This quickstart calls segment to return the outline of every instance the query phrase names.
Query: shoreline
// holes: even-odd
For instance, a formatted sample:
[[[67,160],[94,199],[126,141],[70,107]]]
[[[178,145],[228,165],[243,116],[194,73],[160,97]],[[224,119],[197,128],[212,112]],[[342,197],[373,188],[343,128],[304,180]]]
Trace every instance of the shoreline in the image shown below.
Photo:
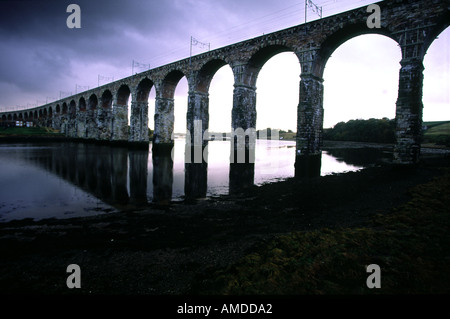
[[[210,286],[201,285],[214,281],[214,274],[235,264],[274,238],[296,232],[320,231],[325,228],[333,229],[369,227],[370,221],[377,215],[389,216],[395,208],[411,200],[410,188],[432,181],[450,169],[449,157],[428,157],[417,166],[400,167],[389,165],[364,169],[357,172],[338,174],[302,180],[290,179],[260,186],[255,186],[237,195],[229,195],[192,202],[182,202],[164,206],[151,206],[114,213],[68,219],[24,220],[0,223],[0,251],[1,255],[0,294],[77,295],[202,295],[211,293]],[[65,286],[67,264],[79,264],[83,273],[83,290],[70,290]]]
[[[147,149],[152,142],[150,140],[148,143],[144,142],[119,141],[99,140],[88,139],[78,138],[74,138],[63,136],[41,135],[37,136],[27,135],[0,136],[0,144],[29,143],[45,143],[49,142],[51,143],[55,142],[66,143],[82,143],[91,144],[112,146],[133,148],[140,149]]]
[[[132,149],[138,149],[145,150],[152,146],[153,148],[153,143],[150,139],[149,143],[143,142],[117,141],[95,140],[91,140],[79,138],[70,138],[63,136],[0,136],[0,144],[31,143],[83,143],[116,147],[122,147]],[[394,148],[394,144],[345,141],[333,141],[325,140],[322,147],[323,151],[341,149],[351,149],[366,148],[379,149],[388,152],[392,152]],[[446,155],[450,154],[450,147],[448,147],[432,144],[423,144],[421,148],[423,156],[433,155],[435,154]],[[290,140],[286,139],[281,141],[288,141],[295,142],[295,140]],[[166,148],[166,145],[161,145],[162,148]],[[172,145],[168,145],[170,148]]]

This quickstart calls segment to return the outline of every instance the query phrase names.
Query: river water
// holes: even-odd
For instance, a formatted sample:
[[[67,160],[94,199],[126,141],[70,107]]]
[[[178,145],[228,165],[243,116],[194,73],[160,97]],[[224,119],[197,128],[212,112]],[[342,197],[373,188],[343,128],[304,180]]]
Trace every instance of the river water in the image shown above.
[[[207,159],[208,165],[185,165],[185,140],[176,138],[172,154],[161,154],[152,151],[151,144],[148,150],[132,150],[125,148],[79,143],[0,144],[0,222],[26,218],[34,219],[79,217],[118,211],[122,209],[152,203],[166,203],[170,201],[181,201],[190,193],[204,198],[228,194],[243,184],[261,184],[294,177],[295,141],[273,141],[257,140],[255,165],[248,168],[249,172],[230,174],[230,141],[209,141]],[[362,169],[379,161],[380,154],[378,150],[359,149],[323,151],[322,158],[321,175],[325,175]]]

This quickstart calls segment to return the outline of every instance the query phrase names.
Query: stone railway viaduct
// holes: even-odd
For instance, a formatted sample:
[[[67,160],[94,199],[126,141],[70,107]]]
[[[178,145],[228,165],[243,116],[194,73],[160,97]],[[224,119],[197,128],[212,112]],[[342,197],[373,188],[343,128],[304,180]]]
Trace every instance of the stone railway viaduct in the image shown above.
[[[230,65],[234,75],[234,86],[231,128],[256,129],[256,83],[259,71],[270,58],[281,52],[295,52],[301,67],[299,100],[297,116],[296,165],[314,165],[314,159],[321,156],[323,125],[323,103],[324,83],[323,74],[327,61],[336,48],[348,40],[359,35],[373,33],[386,36],[397,42],[401,49],[402,54],[396,110],[396,142],[393,161],[402,164],[418,163],[420,152],[420,141],[422,126],[422,114],[423,60],[427,50],[440,33],[450,25],[450,0],[391,0],[377,3],[381,9],[381,28],[368,28],[367,20],[371,13],[363,7],[224,47],[143,72],[33,109],[1,113],[0,117],[3,122],[19,120],[32,121],[37,125],[51,127],[65,133],[67,137],[114,142],[148,143],[148,101],[150,90],[154,87],[156,92],[153,145],[173,144],[172,136],[174,125],[174,93],[179,80],[186,76],[188,84],[187,128],[192,134],[195,121],[202,120],[202,132],[208,128],[209,88],[213,76],[223,65]],[[131,96],[130,131],[128,127],[128,102]]]

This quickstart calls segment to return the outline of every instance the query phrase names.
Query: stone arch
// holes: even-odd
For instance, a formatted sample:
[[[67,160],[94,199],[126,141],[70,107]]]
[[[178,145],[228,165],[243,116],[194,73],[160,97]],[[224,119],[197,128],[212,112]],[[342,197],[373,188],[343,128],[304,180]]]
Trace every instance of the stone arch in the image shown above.
[[[150,92],[154,84],[152,80],[151,80],[146,77],[140,81],[136,89],[136,102],[147,102],[150,94]]]
[[[228,64],[228,63],[221,59],[214,59],[205,63],[199,71],[195,80],[195,83],[192,84],[194,90],[200,92],[204,93],[208,93],[211,82],[214,76],[219,69],[224,66]]]
[[[252,55],[247,64],[247,68],[245,74],[235,74],[236,80],[241,83],[247,85],[251,87],[256,87],[257,78],[260,71],[266,62],[276,55],[280,53],[287,52],[294,52],[294,50],[284,45],[276,44],[268,45],[260,48]],[[236,77],[240,75],[240,78]]]
[[[141,79],[135,90],[133,95],[133,99],[131,104],[130,117],[130,133],[129,140],[133,142],[143,142],[147,143],[149,141],[149,137],[148,122],[149,104],[148,102],[151,90],[154,85],[153,81],[146,77]]]
[[[98,105],[98,99],[96,95],[94,94],[93,94],[89,97],[88,101],[87,110],[92,111],[96,110]]]
[[[21,113],[19,113],[18,119],[21,120],[23,120],[23,114]]]
[[[33,120],[33,113],[34,112],[30,111],[28,117],[30,120]]]
[[[111,139],[112,127],[112,108],[113,96],[110,90],[106,89],[103,93],[100,100],[100,107],[97,116],[97,130],[99,139],[103,140],[107,140]]]
[[[43,118],[46,119],[48,114],[47,109],[44,108],[43,111]]]
[[[209,118],[208,129],[209,132],[229,132],[231,128],[231,116],[233,103],[234,79],[234,75],[233,70],[230,64],[227,63],[220,67],[216,63],[214,69],[208,72],[212,79],[208,79],[207,95],[208,97],[208,114]],[[216,67],[219,70],[214,70]]]
[[[11,114],[7,114],[9,115],[7,117],[8,121],[12,121],[12,119],[13,119]]]
[[[96,94],[91,94],[88,99],[87,103],[86,126],[86,130],[85,135],[87,138],[91,138],[94,139],[98,138],[98,128],[96,122],[97,117],[97,113],[98,99]]]
[[[62,111],[61,110],[59,103],[58,105],[57,103],[55,110],[57,115],[58,114]]]
[[[71,100],[69,104],[69,114],[71,118],[75,118],[76,114],[76,104],[75,100]]]
[[[81,112],[85,112],[86,110],[86,101],[84,97],[81,97],[79,100],[78,106],[78,110]]]
[[[7,119],[6,115],[4,113],[2,116],[2,120],[4,123]]]
[[[78,101],[77,114],[75,120],[74,119],[75,131],[76,137],[81,138],[87,138],[87,127],[86,106],[86,101],[84,97],[80,97]]]
[[[33,117],[34,119],[38,119],[38,113],[36,109],[34,112],[34,116]]]
[[[110,109],[112,108],[112,104],[113,96],[110,90],[105,90],[102,95],[101,98],[101,107],[105,109]]]
[[[179,82],[185,75],[181,70],[171,70],[164,78],[157,88],[156,93],[157,93],[156,100],[154,121],[155,125],[154,135],[153,137],[155,144],[173,144],[173,139],[175,116],[174,117],[175,97],[175,91]]]
[[[128,104],[128,100],[131,92],[128,86],[129,85],[124,84],[122,85],[121,85],[117,92],[116,99],[117,106],[118,105],[122,106],[126,106]]]
[[[432,44],[438,37],[441,33],[445,31],[449,26],[450,28],[450,10],[447,10],[437,22],[433,28],[427,34],[426,38],[424,39],[424,43],[422,47],[421,57],[424,57],[426,53]]]
[[[53,116],[53,107],[51,106],[49,107],[48,108],[48,113],[47,120],[48,118],[47,125],[48,127],[52,127],[53,125],[53,120],[52,122]]]
[[[162,82],[160,89],[160,95],[162,98],[169,99],[173,99],[176,88],[179,82],[185,75],[182,71],[178,70],[173,70],[168,73]]]
[[[307,63],[302,63],[302,72],[313,74],[319,78],[323,78],[324,69],[328,60],[336,49],[344,43],[351,39],[364,34],[377,34],[386,36],[398,43],[397,39],[392,34],[387,28],[374,28],[372,29],[368,28],[366,23],[360,22],[362,23],[349,24],[340,28],[328,36],[326,38],[323,42],[319,44],[320,48],[311,66]]]
[[[280,129],[286,130],[290,129],[295,131],[297,127],[297,115],[299,100],[299,89],[301,70],[300,64],[298,58],[294,52],[289,51],[276,54],[266,61],[259,72],[255,87],[257,87],[257,97],[256,104],[257,118],[256,129],[265,131],[266,128]],[[277,116],[283,113],[283,117]]]
[[[77,120],[76,122],[77,114],[77,106],[75,100],[72,99],[69,103],[68,108],[68,118],[66,122],[65,128],[65,132],[66,136],[72,137],[76,137],[77,135]]]
[[[294,51],[286,45],[269,43],[264,46],[257,49],[245,65],[239,65],[233,66],[233,70],[235,79],[233,99],[232,122],[232,127],[234,131],[239,128],[252,134],[251,139],[256,138],[256,84],[259,73],[262,68],[267,61],[274,56],[280,53]],[[250,150],[250,144],[246,141],[250,139],[245,138],[245,148]],[[244,143],[239,142],[235,146],[236,149],[238,145]],[[254,155],[254,147],[251,148]]]
[[[38,113],[38,118],[41,119],[42,119],[43,115],[42,109],[40,109]]]
[[[328,61],[323,76],[325,81],[324,100],[324,127],[329,128],[340,122],[346,122],[350,120],[374,118],[378,119],[387,118],[391,119],[395,118],[396,101],[398,96],[398,87],[400,63],[402,59],[401,51],[397,43],[388,37],[372,33],[351,38],[336,49]]]
[[[65,101],[62,106],[62,114],[65,114],[63,115],[67,114],[68,110],[67,104]]]
[[[114,104],[114,109],[112,119],[112,140],[119,140],[123,141],[128,140],[129,131],[128,128],[128,102],[131,92],[127,84],[122,84],[117,91]]]
[[[28,113],[26,112],[25,111],[23,117],[25,121],[28,121]]]
[[[196,153],[195,145],[200,143],[200,138],[203,146],[207,146],[207,139],[204,138],[204,134],[209,127],[209,90],[211,82],[215,74],[222,66],[227,65],[227,63],[221,59],[212,59],[207,62],[196,72],[188,79],[189,90],[188,91],[188,105],[186,117],[186,123],[189,143],[195,147],[191,149],[191,155],[187,154],[188,157]],[[195,159],[191,157],[189,161],[195,161]],[[202,132],[198,132],[200,128]],[[204,177],[206,178],[206,172]]]

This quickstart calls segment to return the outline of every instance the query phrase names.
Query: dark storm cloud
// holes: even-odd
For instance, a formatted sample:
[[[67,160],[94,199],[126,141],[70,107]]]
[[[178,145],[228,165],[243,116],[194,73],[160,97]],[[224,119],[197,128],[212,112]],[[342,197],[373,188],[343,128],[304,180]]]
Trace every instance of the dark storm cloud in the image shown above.
[[[0,51],[1,55],[0,70],[0,82],[12,84],[21,89],[34,91],[50,89],[53,81],[59,82],[72,75],[74,71],[70,67],[71,62],[79,60],[85,63],[100,61],[106,64],[111,63],[117,65],[128,64],[135,52],[145,51],[145,47],[153,42],[157,43],[164,33],[175,32],[183,25],[183,16],[176,6],[172,6],[170,1],[75,1],[81,6],[81,29],[68,29],[65,21],[70,13],[66,13],[66,8],[72,1],[0,1]],[[171,39],[176,42],[177,38],[172,35]],[[136,38],[146,40],[137,42]]]
[[[121,68],[125,71],[115,77],[127,75],[131,72],[131,61],[135,59],[144,63],[163,64],[189,56],[189,36],[213,35],[217,33],[226,34],[229,28],[245,23],[248,17],[265,15],[278,8],[279,4],[273,0],[150,0],[60,0],[16,1],[0,1],[0,96],[12,96],[4,89],[13,87],[24,92],[44,95],[74,87],[77,80],[83,83],[87,78],[94,79],[100,71],[93,68],[101,64],[109,73]],[[69,29],[65,23],[69,15],[66,11],[67,6],[73,2],[81,7],[81,29]],[[213,48],[221,46],[225,43],[214,39]],[[80,69],[80,65],[84,66],[85,70]],[[290,4],[286,2],[283,6]]]
[[[69,14],[65,11],[69,4],[76,3],[81,7],[82,17],[82,28],[78,36],[93,36],[119,30],[123,27],[133,28],[151,31],[152,27],[159,28],[174,22],[173,18],[177,18],[177,8],[173,5],[173,1],[150,1],[134,0],[130,1],[106,0],[86,1],[60,0],[58,1],[0,1],[0,31],[5,35],[39,38],[46,38],[53,35],[56,39],[71,34],[66,25],[66,20]]]
[[[170,6],[172,2],[162,1],[76,1],[81,8],[81,15],[82,29],[69,29],[66,25],[66,20],[69,15],[66,11],[67,5],[74,1],[0,1],[0,36],[4,39],[12,39],[19,42],[33,41],[45,45],[53,45],[66,48],[81,54],[95,53],[109,43],[116,48],[115,56],[121,40],[125,45],[127,38],[127,34],[131,32],[145,35],[149,37],[158,36],[161,31],[176,31],[183,23],[183,14],[174,6]],[[100,50],[100,54],[104,56],[108,54]]]

